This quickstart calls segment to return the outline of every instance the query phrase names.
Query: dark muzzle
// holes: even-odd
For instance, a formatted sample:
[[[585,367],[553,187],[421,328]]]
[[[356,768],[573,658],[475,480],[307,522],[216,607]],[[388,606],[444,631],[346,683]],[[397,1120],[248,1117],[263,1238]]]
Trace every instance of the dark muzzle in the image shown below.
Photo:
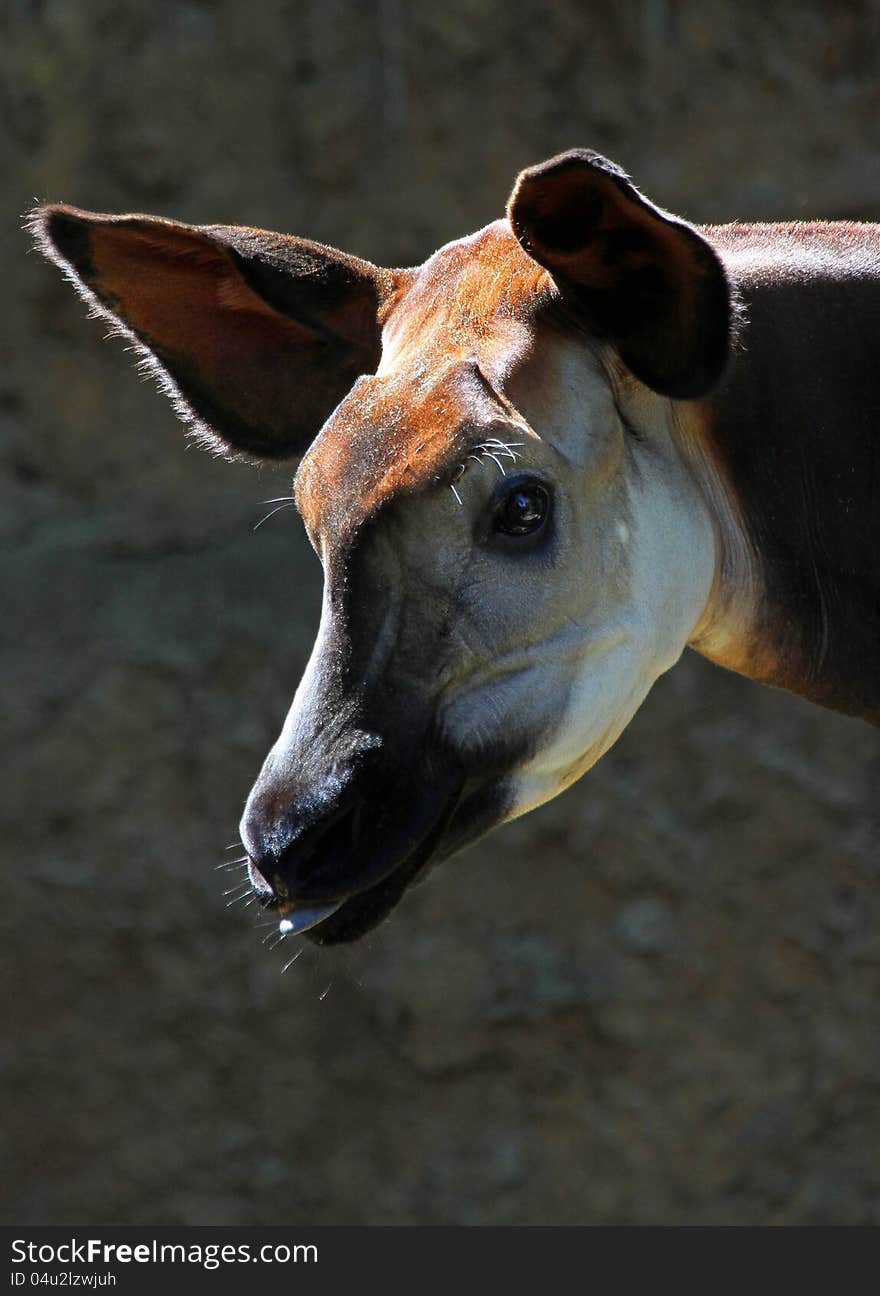
[[[287,930],[309,930],[309,938],[324,943],[356,939],[388,914],[410,883],[428,867],[456,807],[461,780],[452,773],[440,778],[432,767],[430,780],[412,764],[405,772],[389,770],[385,762],[373,759],[342,767],[336,766],[304,790],[276,773],[268,761],[250,795],[241,824],[241,837],[249,856],[251,881],[266,905],[287,920]]]

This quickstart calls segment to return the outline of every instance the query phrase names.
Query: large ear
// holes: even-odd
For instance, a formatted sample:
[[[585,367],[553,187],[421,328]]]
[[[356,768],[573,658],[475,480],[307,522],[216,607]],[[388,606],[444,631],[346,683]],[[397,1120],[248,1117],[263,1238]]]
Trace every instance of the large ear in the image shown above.
[[[137,348],[199,440],[229,457],[283,458],[302,455],[324,422],[361,374],[375,371],[380,357],[379,311],[395,285],[395,274],[314,242],[245,227],[191,226],[151,216],[94,214],[60,204],[38,208],[31,222],[40,250],[63,269],[96,314],[110,320]]]
[[[706,394],[722,376],[728,357],[733,319],[729,280],[716,252],[694,227],[648,202],[619,167],[589,150],[573,150],[520,173],[507,207],[510,223],[525,252],[551,272],[564,299],[574,305],[589,327],[612,342],[632,374],[655,391],[674,398],[695,398]]]

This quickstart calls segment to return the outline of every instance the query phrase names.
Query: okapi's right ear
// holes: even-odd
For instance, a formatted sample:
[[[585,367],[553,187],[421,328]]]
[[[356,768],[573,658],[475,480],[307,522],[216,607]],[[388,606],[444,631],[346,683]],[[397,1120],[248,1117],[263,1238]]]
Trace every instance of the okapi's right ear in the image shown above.
[[[30,223],[41,251],[60,266],[97,315],[105,317],[134,342],[198,440],[230,458],[284,458],[304,455],[314,436],[360,375],[375,371],[380,357],[380,311],[395,287],[397,275],[323,245],[275,233],[241,227],[191,226],[151,216],[91,214],[65,205],[38,207]]]
[[[507,208],[512,229],[525,251],[550,272],[562,296],[591,331],[611,341],[634,376],[660,394],[681,400],[705,396],[723,375],[731,349],[735,317],[731,286],[718,254],[695,227],[646,200],[618,166],[590,150],[574,149],[520,173]]]

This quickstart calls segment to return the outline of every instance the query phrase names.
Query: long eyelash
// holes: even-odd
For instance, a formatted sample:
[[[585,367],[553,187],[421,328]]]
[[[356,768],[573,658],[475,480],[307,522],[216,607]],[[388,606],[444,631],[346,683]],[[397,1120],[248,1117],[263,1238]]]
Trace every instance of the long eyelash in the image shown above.
[[[516,453],[526,443],[507,443],[498,438],[489,438],[474,448],[474,452],[469,452],[465,461],[458,466],[451,482],[450,487],[459,505],[463,506],[461,497],[455,485],[464,475],[469,461],[473,461],[483,468],[485,459],[492,459],[496,464],[503,477],[507,475],[502,459],[507,457],[514,463],[523,456]]]
[[[516,449],[520,448],[526,443],[507,443],[497,438],[491,438],[479,446],[478,449],[482,449],[486,447],[490,447],[502,453],[515,460],[521,456],[515,454]]]

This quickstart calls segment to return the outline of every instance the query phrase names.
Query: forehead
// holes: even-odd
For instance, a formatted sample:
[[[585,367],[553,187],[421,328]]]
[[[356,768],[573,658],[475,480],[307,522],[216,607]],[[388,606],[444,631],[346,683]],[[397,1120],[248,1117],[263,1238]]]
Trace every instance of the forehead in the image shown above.
[[[442,248],[421,267],[401,273],[399,289],[384,322],[382,359],[376,374],[361,378],[322,430],[303,462],[296,479],[296,501],[310,531],[350,531],[391,497],[430,484],[456,463],[468,445],[516,416],[502,394],[505,381],[530,351],[534,321],[555,290],[545,271],[523,252],[506,222],[499,221],[471,236]]]
[[[410,274],[396,308],[388,315],[383,336],[383,356],[378,373],[403,363],[442,356],[474,354],[490,380],[502,379],[509,352],[522,345],[524,333],[554,288],[547,272],[526,254],[514,236],[507,221],[496,221],[479,232],[445,246]]]

